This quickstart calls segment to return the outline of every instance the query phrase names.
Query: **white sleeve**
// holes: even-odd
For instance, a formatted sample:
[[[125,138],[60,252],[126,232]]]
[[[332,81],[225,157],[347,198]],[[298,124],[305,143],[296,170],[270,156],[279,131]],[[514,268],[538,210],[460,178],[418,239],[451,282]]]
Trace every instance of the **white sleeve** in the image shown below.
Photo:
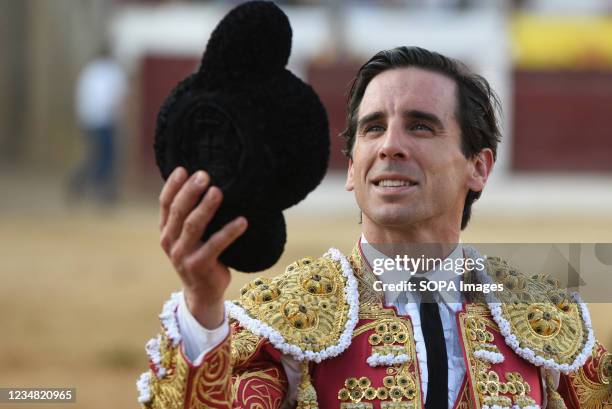
[[[183,350],[187,358],[191,361],[193,365],[199,365],[206,354],[221,343],[228,335],[230,330],[227,317],[227,315],[223,322],[218,328],[210,330],[202,326],[192,315],[187,306],[183,293],[176,312],[179,329],[183,342]]]

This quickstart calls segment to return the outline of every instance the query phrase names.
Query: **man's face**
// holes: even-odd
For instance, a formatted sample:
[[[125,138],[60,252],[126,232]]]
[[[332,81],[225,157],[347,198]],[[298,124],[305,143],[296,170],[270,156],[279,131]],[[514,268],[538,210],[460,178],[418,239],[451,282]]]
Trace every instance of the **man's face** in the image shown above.
[[[456,84],[453,80],[441,74],[413,67],[387,70],[379,74],[368,84],[358,110],[358,121],[355,141],[349,166],[346,186],[347,190],[354,190],[357,203],[362,211],[364,223],[373,223],[379,227],[395,229],[421,225],[444,223],[460,224],[465,197],[469,188],[477,187],[473,179],[474,168],[472,162],[462,154],[460,126],[456,114]]]

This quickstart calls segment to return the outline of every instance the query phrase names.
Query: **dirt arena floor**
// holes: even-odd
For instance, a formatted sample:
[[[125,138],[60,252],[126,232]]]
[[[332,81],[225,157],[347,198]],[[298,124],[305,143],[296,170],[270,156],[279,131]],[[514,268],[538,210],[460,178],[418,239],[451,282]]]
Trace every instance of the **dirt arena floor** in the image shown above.
[[[0,387],[76,387],[77,403],[52,407],[86,408],[137,408],[135,379],[147,367],[143,344],[158,332],[157,314],[168,295],[179,287],[179,281],[158,245],[158,217],[153,201],[101,213],[92,208],[66,209],[49,213],[7,212],[0,215],[0,333]],[[590,218],[584,215],[557,219],[543,217],[503,219],[477,216],[462,238],[467,242],[598,242],[612,242],[612,219]],[[272,273],[279,273],[284,265],[299,257],[321,255],[331,245],[348,252],[360,234],[355,215],[340,217],[288,218],[289,241],[284,256]],[[612,348],[612,324],[609,319],[612,304],[592,304],[591,309],[597,336],[608,348]],[[229,297],[235,297],[240,286],[254,277],[235,273]],[[1,404],[2,408],[23,408],[29,406]]]

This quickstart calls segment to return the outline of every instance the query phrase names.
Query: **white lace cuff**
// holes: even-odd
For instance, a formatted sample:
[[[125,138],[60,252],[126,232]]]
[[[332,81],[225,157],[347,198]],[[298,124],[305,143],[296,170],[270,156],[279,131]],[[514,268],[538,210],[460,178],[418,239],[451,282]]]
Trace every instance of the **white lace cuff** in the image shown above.
[[[185,356],[196,366],[200,364],[205,354],[220,344],[227,336],[230,330],[226,313],[224,321],[218,328],[210,330],[202,326],[192,315],[187,306],[183,292],[179,299],[179,304],[176,312],[179,330],[182,337]]]

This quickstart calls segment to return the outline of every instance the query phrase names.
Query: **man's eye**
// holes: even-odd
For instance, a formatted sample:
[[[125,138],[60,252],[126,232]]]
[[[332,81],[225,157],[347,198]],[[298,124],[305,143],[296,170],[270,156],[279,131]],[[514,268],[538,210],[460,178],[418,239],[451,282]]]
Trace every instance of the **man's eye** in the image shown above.
[[[380,125],[369,125],[371,126],[367,126],[364,130],[364,133],[378,132],[382,132],[384,131],[384,127]]]
[[[417,123],[417,124],[412,125],[410,129],[412,130],[419,131],[424,131],[433,132],[433,129],[429,126],[425,124],[421,123]]]

